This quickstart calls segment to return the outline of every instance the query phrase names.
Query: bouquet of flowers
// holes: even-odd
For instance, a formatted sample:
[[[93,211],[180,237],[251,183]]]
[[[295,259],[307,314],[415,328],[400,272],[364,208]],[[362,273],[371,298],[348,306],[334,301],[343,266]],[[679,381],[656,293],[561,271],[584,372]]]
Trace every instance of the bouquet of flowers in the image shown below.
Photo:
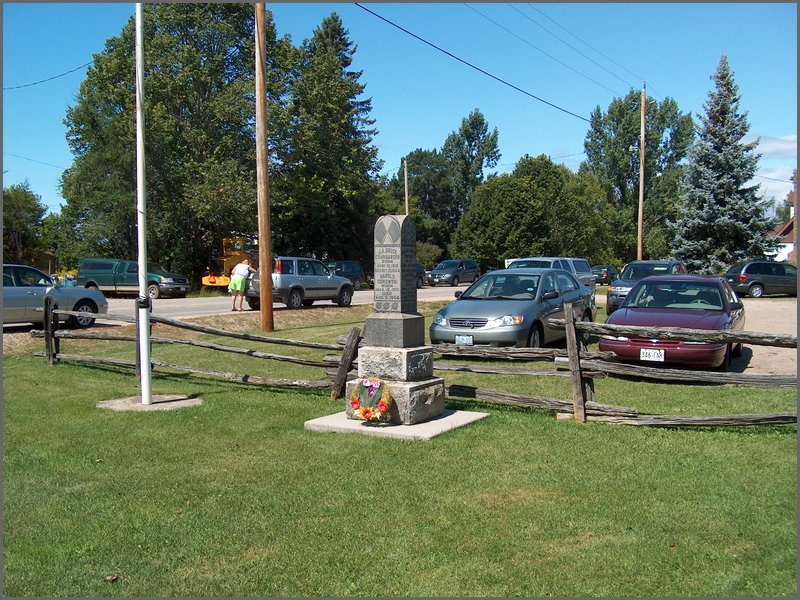
[[[388,387],[380,378],[363,378],[354,389],[349,400],[349,405],[359,419],[372,422],[388,422],[390,406],[392,401]]]

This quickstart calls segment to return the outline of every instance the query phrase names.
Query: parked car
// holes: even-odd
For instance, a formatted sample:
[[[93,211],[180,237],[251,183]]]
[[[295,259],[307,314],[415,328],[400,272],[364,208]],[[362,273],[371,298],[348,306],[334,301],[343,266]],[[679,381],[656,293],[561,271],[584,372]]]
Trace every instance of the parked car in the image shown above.
[[[427,275],[427,280],[428,284],[434,286],[439,283],[457,286],[462,282],[473,282],[480,277],[481,273],[479,265],[473,260],[460,260],[445,260],[441,262],[432,270]]]
[[[728,282],[738,294],[746,294],[754,298],[759,298],[767,294],[788,294],[792,296],[797,296],[797,268],[789,263],[766,260],[751,260],[738,263],[728,269],[725,277]]]
[[[704,277],[689,275],[666,275],[646,277],[635,284],[619,309],[607,319],[606,324],[625,326],[674,327],[719,331],[743,330],[745,322],[744,305],[725,279],[718,277]],[[600,341],[600,350],[613,352],[623,359],[646,362],[686,364],[708,368],[728,369],[731,355],[738,356],[742,351],[742,344],[737,344],[732,348],[730,344],[636,338],[630,338],[626,336],[602,335]]]
[[[624,267],[618,279],[613,282],[609,287],[606,298],[606,310],[609,315],[621,306],[625,298],[638,280],[653,275],[687,274],[687,269],[681,261],[669,259],[670,260],[633,260]]]
[[[591,266],[591,270],[595,278],[596,284],[606,285],[610,285],[613,281],[619,277],[619,270],[613,265],[608,264],[604,265]]]
[[[416,286],[418,289],[423,287],[427,279],[427,274],[424,268],[420,263],[416,263]]]
[[[366,283],[367,277],[363,268],[359,261],[355,260],[339,260],[326,263],[327,267],[332,270],[334,274],[345,277],[351,281],[354,290],[360,290]]]
[[[353,285],[349,279],[334,274],[320,260],[304,257],[281,256],[273,259],[272,286],[272,298],[287,305],[291,309],[298,309],[304,306],[311,306],[317,300],[330,300],[342,307],[351,306],[353,291]],[[251,309],[260,310],[260,268],[248,278],[245,297]]]
[[[596,312],[592,291],[569,273],[560,269],[517,268],[496,270],[482,276],[462,293],[456,292],[456,300],[441,310],[434,318],[429,330],[431,343],[447,343],[474,345],[537,347],[565,337],[565,330],[549,326],[549,319],[565,317],[564,305],[571,302],[578,317],[587,321],[595,320]]]
[[[139,290],[138,271],[138,262],[134,260],[95,258],[84,258],[79,261],[77,280],[78,287],[93,288],[109,294],[137,294]],[[189,289],[189,280],[187,276],[167,271],[158,262],[148,262],[146,275],[147,293],[152,300],[162,297],[185,297]]]
[[[514,260],[510,263],[508,268],[550,268],[566,270],[587,286],[594,292],[596,286],[596,282],[591,268],[588,262],[584,259],[565,257],[529,257]]]
[[[29,266],[13,264],[3,264],[3,324],[31,323],[38,324],[43,323],[44,313],[35,309],[43,309],[45,296],[54,298],[59,309],[80,312],[86,316],[77,317],[61,317],[70,327],[83,328],[91,326],[96,320],[89,315],[104,314],[108,312],[108,302],[104,295],[98,290],[58,284],[43,272]]]

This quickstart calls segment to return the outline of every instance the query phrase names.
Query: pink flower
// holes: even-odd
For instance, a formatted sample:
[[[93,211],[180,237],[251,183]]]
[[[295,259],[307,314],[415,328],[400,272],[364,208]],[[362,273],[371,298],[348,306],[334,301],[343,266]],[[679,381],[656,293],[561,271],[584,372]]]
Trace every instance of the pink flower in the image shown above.
[[[363,385],[367,388],[368,393],[368,397],[371,398],[381,386],[381,381],[370,382],[368,378],[363,381]]]

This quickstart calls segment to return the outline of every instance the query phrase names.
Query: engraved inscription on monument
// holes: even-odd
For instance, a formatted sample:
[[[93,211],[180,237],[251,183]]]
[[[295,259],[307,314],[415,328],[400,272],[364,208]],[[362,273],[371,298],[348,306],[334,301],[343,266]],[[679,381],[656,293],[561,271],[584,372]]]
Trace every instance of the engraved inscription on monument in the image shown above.
[[[376,312],[388,312],[417,313],[417,294],[415,278],[416,248],[415,243],[416,235],[413,223],[407,216],[382,216],[376,223],[374,241],[374,306]]]

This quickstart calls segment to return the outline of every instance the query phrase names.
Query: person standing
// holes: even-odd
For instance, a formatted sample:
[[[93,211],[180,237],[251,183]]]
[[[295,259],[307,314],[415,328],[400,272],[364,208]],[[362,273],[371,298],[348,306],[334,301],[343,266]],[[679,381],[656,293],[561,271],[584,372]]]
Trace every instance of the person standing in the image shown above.
[[[249,259],[244,259],[232,269],[229,288],[232,294],[233,303],[231,311],[243,311],[244,293],[247,279],[250,272],[254,272],[257,270],[251,266]],[[239,306],[237,310],[236,302],[237,296],[239,299]]]

